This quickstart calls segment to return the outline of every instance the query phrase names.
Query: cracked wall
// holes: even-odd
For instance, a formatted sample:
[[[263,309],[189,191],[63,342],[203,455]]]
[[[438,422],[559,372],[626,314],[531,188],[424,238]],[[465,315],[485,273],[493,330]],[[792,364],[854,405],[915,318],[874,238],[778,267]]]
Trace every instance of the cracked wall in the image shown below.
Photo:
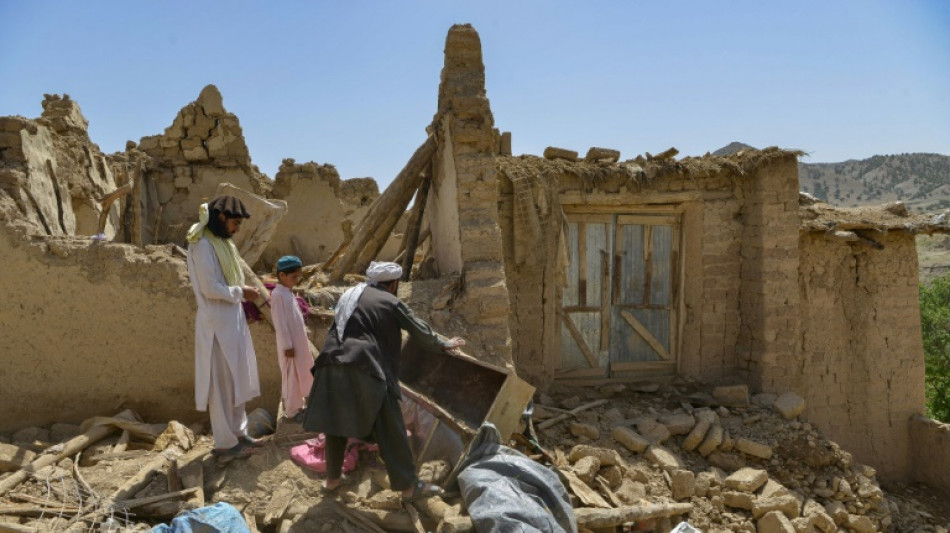
[[[187,423],[208,418],[194,409],[194,318],[196,305],[183,258],[173,255],[169,246],[150,246],[142,251],[126,244],[97,243],[88,238],[31,236],[4,224],[19,215],[9,198],[0,198],[0,255],[3,259],[4,275],[0,277],[0,290],[4,295],[4,307],[0,312],[0,344],[4,351],[4,363],[0,371],[0,403],[3,407],[0,430],[9,430],[56,421],[77,423],[92,416],[112,414],[129,407],[148,420],[179,420]],[[274,413],[279,399],[280,381],[273,331],[269,326],[258,323],[251,325],[264,396],[248,407],[262,405]]]
[[[807,417],[831,438],[853,453],[857,459],[873,465],[885,476],[904,477],[909,471],[909,419],[924,411],[924,363],[920,326],[917,277],[918,268],[914,236],[901,230],[872,236],[885,247],[881,250],[826,240],[822,233],[802,232],[799,239],[800,247],[799,294],[801,305],[800,358],[792,359],[794,373],[800,377],[796,389],[807,401]]]

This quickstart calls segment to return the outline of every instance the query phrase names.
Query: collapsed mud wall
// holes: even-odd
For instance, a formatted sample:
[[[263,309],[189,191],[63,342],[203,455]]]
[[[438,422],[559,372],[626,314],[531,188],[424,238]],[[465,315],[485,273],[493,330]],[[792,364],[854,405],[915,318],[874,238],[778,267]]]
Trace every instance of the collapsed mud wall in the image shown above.
[[[80,234],[92,235],[98,232],[100,205],[94,200],[117,188],[112,162],[89,138],[87,131],[88,121],[84,118],[78,105],[67,96],[44,95],[42,117],[32,120],[16,116],[0,117],[0,187],[16,204],[21,222],[30,226],[33,233],[58,236]],[[106,220],[105,233],[110,237],[115,233],[118,222],[117,210],[113,210],[113,215]]]
[[[322,165],[312,162],[298,164],[292,159],[285,159],[277,172],[271,193],[272,197],[285,200],[288,204],[289,212],[284,218],[262,257],[262,263],[269,266],[274,264],[280,256],[289,254],[298,255],[306,265],[325,262],[342,242],[352,238],[354,229],[380,194],[376,182],[369,178],[355,178],[342,181],[336,168],[327,164]],[[389,260],[396,255],[395,239],[391,239],[379,257]],[[401,233],[405,226],[404,222],[396,226],[396,233]]]
[[[950,478],[946,475],[950,470],[950,424],[941,423],[923,416],[913,416],[909,423],[910,445],[911,476],[914,481],[921,482],[941,490],[946,494],[950,494]]]
[[[0,344],[4,351],[4,363],[0,373],[0,404],[3,408],[0,431],[57,421],[78,422],[92,416],[114,414],[121,408],[131,408],[148,420],[207,420],[194,406],[194,325],[195,303],[183,259],[172,255],[170,246],[153,246],[141,251],[130,245],[98,243],[84,237],[31,237],[0,222],[0,257],[4,257],[4,275],[0,277],[0,293],[4,293],[4,307],[0,312]],[[276,413],[280,384],[273,330],[257,323],[252,328],[264,395],[257,403]],[[7,199],[0,219],[14,212]]]
[[[801,304],[801,356],[786,363],[800,378],[795,389],[807,400],[807,417],[823,431],[862,461],[874,465],[883,475],[903,477],[909,472],[910,445],[908,428],[910,417],[923,413],[925,372],[920,328],[917,277],[918,268],[914,236],[904,230],[874,234],[874,240],[884,247],[876,249],[861,243],[845,243],[829,240],[823,232],[801,232],[800,239],[799,297]]]
[[[224,108],[221,94],[214,85],[207,85],[196,100],[184,106],[163,134],[143,137],[135,149],[147,155],[140,181],[126,202],[127,209],[133,209],[137,202],[141,211],[140,235],[129,235],[123,240],[146,244],[170,242],[183,244],[185,232],[196,219],[198,206],[204,201],[213,197],[219,183],[228,182],[240,188],[265,197],[271,185],[251,161],[238,118]]]
[[[439,109],[431,127],[438,141],[438,147],[431,166],[431,186],[425,211],[431,230],[431,247],[436,273],[445,279],[444,297],[431,318],[437,329],[453,331],[447,321],[453,316],[460,321],[469,343],[465,351],[492,364],[511,367],[512,360],[508,318],[509,298],[505,275],[501,231],[498,225],[498,181],[496,176],[495,159],[498,141],[489,102],[485,90],[485,75],[479,36],[470,25],[454,25],[446,38],[445,59],[439,91]]]

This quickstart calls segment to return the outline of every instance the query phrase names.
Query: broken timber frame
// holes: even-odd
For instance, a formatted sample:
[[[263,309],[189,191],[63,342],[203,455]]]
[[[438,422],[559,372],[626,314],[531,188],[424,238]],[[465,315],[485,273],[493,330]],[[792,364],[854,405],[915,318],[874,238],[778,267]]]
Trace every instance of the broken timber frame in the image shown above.
[[[415,152],[406,165],[380,197],[376,201],[370,211],[360,223],[350,243],[341,246],[328,263],[328,265],[338,257],[342,249],[347,248],[339,260],[335,262],[329,277],[331,282],[341,282],[345,274],[353,271],[362,272],[382,248],[396,224],[405,211],[422,180],[422,172],[428,167],[437,147],[435,137],[430,135],[427,139]]]

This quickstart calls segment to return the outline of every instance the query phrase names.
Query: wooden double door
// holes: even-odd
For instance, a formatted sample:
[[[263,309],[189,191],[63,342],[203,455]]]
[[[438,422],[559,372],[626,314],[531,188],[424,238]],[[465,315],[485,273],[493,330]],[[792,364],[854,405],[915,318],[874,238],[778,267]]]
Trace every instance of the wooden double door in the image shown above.
[[[566,207],[568,256],[567,283],[562,293],[561,312],[561,359],[556,375],[560,378],[615,378],[671,375],[675,372],[680,278],[680,214],[676,212],[596,213],[575,211]]]

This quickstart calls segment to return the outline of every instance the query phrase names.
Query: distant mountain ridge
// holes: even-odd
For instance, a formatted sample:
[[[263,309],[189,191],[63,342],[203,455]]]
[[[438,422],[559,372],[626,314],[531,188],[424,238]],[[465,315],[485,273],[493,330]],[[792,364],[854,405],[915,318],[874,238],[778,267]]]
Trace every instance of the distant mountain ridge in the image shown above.
[[[800,190],[811,194],[823,201],[840,206],[853,206],[884,203],[901,200],[913,211],[922,213],[939,211],[950,207],[950,156],[930,153],[911,153],[894,155],[878,155],[862,160],[850,160],[838,163],[799,163]],[[743,149],[754,148],[742,143],[734,142],[712,153],[716,155],[729,155]]]

